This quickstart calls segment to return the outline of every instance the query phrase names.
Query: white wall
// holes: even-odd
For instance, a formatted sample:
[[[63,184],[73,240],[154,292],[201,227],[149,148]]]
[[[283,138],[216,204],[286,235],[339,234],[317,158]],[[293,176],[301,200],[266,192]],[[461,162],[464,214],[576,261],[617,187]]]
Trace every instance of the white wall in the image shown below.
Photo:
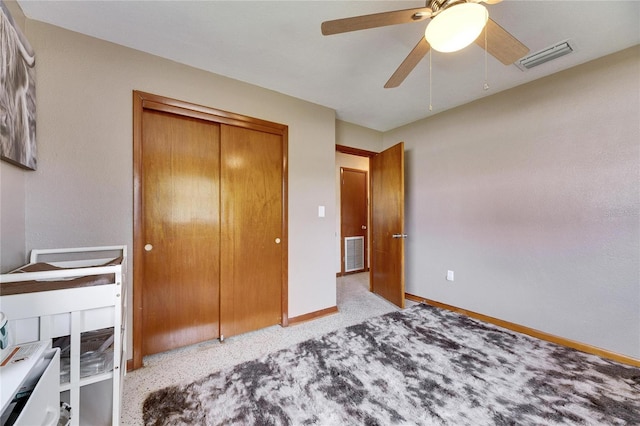
[[[640,356],[640,49],[638,46],[386,133],[383,140],[386,147],[404,140],[406,149],[407,292],[634,357]],[[445,281],[447,269],[455,271],[455,282]]]
[[[150,55],[34,21],[28,21],[27,35],[37,54],[37,87],[39,170],[26,176],[26,248],[55,247],[128,243],[132,254],[132,214],[133,192],[132,163],[132,91],[135,89],[289,125],[289,316],[294,317],[336,305],[334,262],[335,186],[335,114],[333,110],[220,76],[198,70]],[[318,218],[317,205],[326,205],[326,218]]]

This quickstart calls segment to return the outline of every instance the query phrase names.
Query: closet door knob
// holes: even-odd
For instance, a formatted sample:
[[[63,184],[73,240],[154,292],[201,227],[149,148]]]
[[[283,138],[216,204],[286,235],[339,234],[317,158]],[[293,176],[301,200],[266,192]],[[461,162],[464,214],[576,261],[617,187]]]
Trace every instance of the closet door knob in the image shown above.
[[[145,251],[149,252],[150,251],[154,248],[153,247],[151,244],[146,244],[144,247]]]
[[[280,238],[276,238],[275,241],[276,244],[280,244],[281,240]]]

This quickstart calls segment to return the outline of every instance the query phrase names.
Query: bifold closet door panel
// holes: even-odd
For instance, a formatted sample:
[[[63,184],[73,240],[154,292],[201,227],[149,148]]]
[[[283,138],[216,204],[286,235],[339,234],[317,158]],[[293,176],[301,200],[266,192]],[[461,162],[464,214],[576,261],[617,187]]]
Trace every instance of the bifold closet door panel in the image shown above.
[[[143,224],[145,244],[143,255],[144,280],[142,295],[143,331],[143,355],[152,354],[219,337],[219,319],[220,191],[219,173],[220,167],[220,125],[203,120],[146,109],[143,114]]]
[[[249,129],[221,124],[221,313],[220,334],[226,337],[282,323],[282,276],[283,176],[283,136]]]

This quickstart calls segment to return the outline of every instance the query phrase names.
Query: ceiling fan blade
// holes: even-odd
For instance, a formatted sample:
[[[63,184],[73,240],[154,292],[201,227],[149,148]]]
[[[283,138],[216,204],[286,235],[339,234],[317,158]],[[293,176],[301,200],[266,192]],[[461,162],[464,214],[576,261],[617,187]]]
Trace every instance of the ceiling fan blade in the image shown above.
[[[529,48],[527,47],[493,20],[490,17],[482,33],[475,41],[480,47],[485,48],[485,30],[487,33],[487,52],[493,56],[505,65],[510,65],[529,52]]]
[[[384,88],[394,88],[399,86],[406,78],[425,55],[426,55],[430,48],[429,44],[423,36],[418,43],[400,65],[384,86]]]
[[[432,11],[429,7],[400,10],[353,17],[322,22],[321,27],[322,35],[330,35],[353,31],[406,23],[415,22],[423,20],[431,17]]]

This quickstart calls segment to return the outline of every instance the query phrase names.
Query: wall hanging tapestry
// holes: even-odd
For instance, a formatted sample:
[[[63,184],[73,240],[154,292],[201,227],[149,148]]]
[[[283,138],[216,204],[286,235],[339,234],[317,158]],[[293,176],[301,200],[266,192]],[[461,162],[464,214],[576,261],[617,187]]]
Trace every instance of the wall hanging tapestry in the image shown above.
[[[35,170],[37,165],[36,144],[35,55],[28,41],[14,21],[6,5],[0,0],[0,158],[11,163],[27,169]]]

